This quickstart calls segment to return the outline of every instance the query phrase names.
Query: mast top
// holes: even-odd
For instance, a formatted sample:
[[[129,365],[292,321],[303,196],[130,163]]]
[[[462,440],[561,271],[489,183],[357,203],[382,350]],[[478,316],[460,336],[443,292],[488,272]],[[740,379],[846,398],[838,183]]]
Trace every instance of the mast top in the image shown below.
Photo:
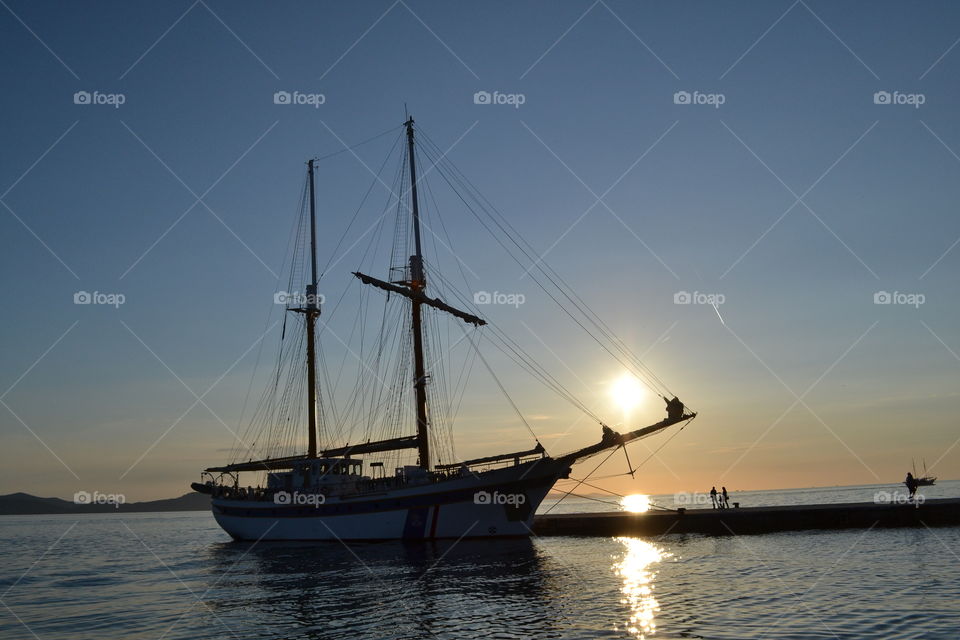
[[[414,145],[414,131],[413,127],[414,119],[410,115],[405,123],[407,133],[410,186],[411,206],[415,254],[410,259],[411,279],[416,289],[421,290],[425,287],[425,282],[421,241],[419,203],[417,186],[419,182],[417,178]]]

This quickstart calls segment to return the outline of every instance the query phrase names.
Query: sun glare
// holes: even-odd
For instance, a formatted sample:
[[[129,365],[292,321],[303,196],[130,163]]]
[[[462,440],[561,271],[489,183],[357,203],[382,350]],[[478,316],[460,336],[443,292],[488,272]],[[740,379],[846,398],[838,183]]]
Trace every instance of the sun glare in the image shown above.
[[[650,505],[649,496],[644,494],[633,494],[621,497],[621,506],[625,511],[633,513],[643,513],[649,511]]]
[[[611,387],[610,394],[613,400],[625,413],[629,413],[633,409],[639,405],[644,400],[645,390],[640,381],[635,377],[629,374],[625,374],[614,381]]]

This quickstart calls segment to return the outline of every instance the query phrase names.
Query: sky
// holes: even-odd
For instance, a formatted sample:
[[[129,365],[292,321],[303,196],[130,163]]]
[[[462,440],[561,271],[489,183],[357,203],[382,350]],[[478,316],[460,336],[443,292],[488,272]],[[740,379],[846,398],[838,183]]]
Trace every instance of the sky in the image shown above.
[[[960,309],[956,289],[960,267],[960,81],[960,9],[955,3],[847,2],[432,2],[32,2],[5,0],[0,8],[0,132],[0,257],[4,318],[0,341],[0,491],[67,497],[79,490],[124,493],[129,501],[181,495],[204,467],[225,462],[261,350],[275,344],[277,328],[267,331],[308,157],[329,155],[401,124],[406,108],[430,137],[612,328],[700,416],[688,426],[636,444],[630,454],[640,473],[597,483],[620,493],[755,489],[899,482],[915,457],[941,478],[959,478]],[[564,316],[447,195],[438,197],[455,252],[440,247],[429,259],[440,265],[468,265],[464,290],[523,294],[523,305],[487,305],[485,312],[616,429],[637,428],[662,418],[662,401],[647,395],[626,415],[608,391],[625,371]],[[339,261],[326,280],[339,291],[361,260],[357,250],[335,254],[339,240],[391,144],[388,136],[320,161],[318,172],[319,253]],[[457,452],[464,458],[529,447],[532,437],[480,376],[467,392],[456,426]],[[516,370],[501,376],[548,451],[559,454],[598,441],[600,428]],[[623,474],[627,464],[617,455],[597,475]],[[373,185],[379,208],[391,194]],[[380,213],[376,205],[361,213],[361,223]]]

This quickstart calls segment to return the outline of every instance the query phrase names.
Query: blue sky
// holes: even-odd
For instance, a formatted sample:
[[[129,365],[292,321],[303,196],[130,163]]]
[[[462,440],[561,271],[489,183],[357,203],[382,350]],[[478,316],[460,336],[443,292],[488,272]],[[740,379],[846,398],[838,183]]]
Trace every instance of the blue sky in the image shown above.
[[[586,2],[142,3],[8,3],[0,9],[2,65],[0,187],[0,277],[6,302],[0,374],[1,490],[67,496],[79,489],[122,490],[135,499],[179,494],[204,466],[222,462],[231,436],[216,417],[235,428],[255,360],[255,345],[265,328],[297,205],[305,158],[334,152],[402,123],[405,104],[420,125],[547,259],[668,385],[702,414],[631,481],[613,481],[617,491],[667,492],[723,484],[741,489],[899,481],[912,457],[925,457],[941,477],[957,477],[959,329],[956,290],[960,232],[959,20],[952,3],[847,2],[685,3]],[[488,314],[593,406],[620,420],[605,391],[622,370],[554,309],[449,198],[439,197],[472,289],[522,293],[528,300],[520,309],[491,307]],[[391,142],[387,137],[321,162],[318,176],[321,256],[329,257],[364,192]],[[552,452],[594,442],[599,430],[517,372],[502,373]],[[464,458],[530,442],[508,407],[485,402],[490,383],[477,382],[477,401],[466,400],[457,446]],[[123,306],[73,304],[76,291],[122,293]],[[718,314],[711,306],[673,303],[680,291],[723,295]],[[322,106],[274,104],[276,91],[324,95]],[[360,256],[347,254],[329,277],[333,289],[344,287]],[[879,291],[923,295],[922,305],[873,303]],[[484,92],[523,96],[523,105],[475,104],[474,94]],[[123,105],[74,103],[76,92],[122,95]],[[651,399],[629,422],[657,420],[662,407]],[[675,103],[678,91],[720,105]],[[452,256],[441,250],[435,261],[456,268]],[[211,391],[173,427],[201,393]]]

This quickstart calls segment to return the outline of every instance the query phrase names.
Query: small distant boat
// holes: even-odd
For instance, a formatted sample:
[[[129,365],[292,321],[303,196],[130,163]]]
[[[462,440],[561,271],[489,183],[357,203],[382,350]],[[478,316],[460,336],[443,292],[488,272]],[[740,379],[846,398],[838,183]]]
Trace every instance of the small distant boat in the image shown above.
[[[925,459],[923,461],[923,468],[924,472],[922,476],[917,473],[914,460],[912,460],[912,473],[916,486],[920,487],[923,486],[933,486],[937,478],[928,474]]]

